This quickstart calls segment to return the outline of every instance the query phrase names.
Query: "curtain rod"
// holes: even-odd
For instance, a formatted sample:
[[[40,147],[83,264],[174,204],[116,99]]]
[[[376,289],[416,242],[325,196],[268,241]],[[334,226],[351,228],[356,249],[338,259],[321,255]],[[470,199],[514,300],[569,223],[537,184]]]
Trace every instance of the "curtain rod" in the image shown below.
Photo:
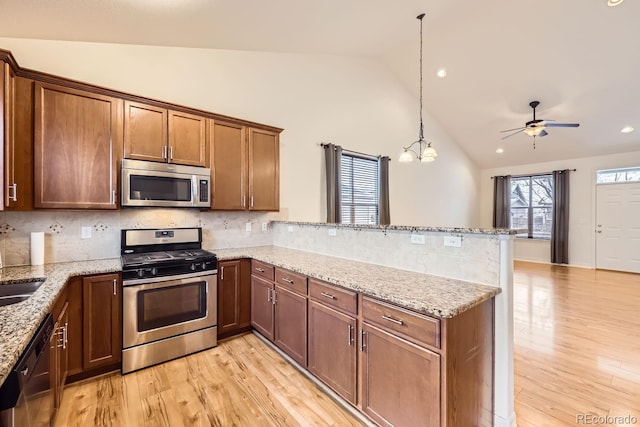
[[[385,156],[379,155],[377,156],[352,150],[344,149],[343,147],[343,152],[345,152],[349,154],[353,154],[365,157],[366,158],[373,159],[377,159],[385,157],[390,158],[389,156]],[[323,147],[330,145],[329,143],[321,143],[319,144],[322,148]]]
[[[513,175],[510,177],[515,178],[527,177],[531,176],[533,177],[538,176],[551,175],[553,174],[553,170],[552,172],[540,173],[531,174]],[[576,169],[568,169],[568,171],[574,172],[578,170]],[[489,178],[492,179],[493,179],[497,176],[493,176]]]

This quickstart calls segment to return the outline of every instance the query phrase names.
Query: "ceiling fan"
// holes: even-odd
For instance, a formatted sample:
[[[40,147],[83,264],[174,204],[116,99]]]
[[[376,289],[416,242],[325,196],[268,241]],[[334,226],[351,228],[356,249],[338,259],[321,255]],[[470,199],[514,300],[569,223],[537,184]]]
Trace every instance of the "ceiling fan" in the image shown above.
[[[525,126],[501,131],[500,133],[513,132],[501,138],[504,139],[503,140],[522,132],[534,138],[534,150],[535,148],[535,136],[542,137],[549,135],[545,128],[554,127],[578,127],[579,123],[555,123],[554,120],[542,119],[536,119],[536,107],[541,103],[538,101],[533,101],[528,104],[533,110],[533,120],[525,122]]]

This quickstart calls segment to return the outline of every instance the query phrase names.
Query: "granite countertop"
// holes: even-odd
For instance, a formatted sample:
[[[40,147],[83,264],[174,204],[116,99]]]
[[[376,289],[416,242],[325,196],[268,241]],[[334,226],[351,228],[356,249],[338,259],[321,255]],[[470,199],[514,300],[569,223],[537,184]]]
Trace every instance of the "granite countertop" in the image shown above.
[[[517,235],[522,230],[498,228],[471,228],[449,227],[417,226],[393,225],[361,224],[344,224],[320,222],[307,222],[274,220],[273,223],[281,224],[313,226],[335,228],[367,229],[378,230],[392,230],[416,232],[436,232],[470,234],[497,235]]]
[[[36,279],[45,281],[30,298],[22,302],[0,307],[0,386],[4,381],[45,316],[51,310],[56,298],[68,279],[74,276],[79,276],[121,271],[121,263],[119,258],[115,259],[48,264],[41,266],[4,267],[0,269],[0,286],[11,283],[30,281]]]
[[[252,258],[314,278],[329,282],[367,295],[379,298],[422,313],[443,318],[453,317],[486,300],[502,292],[500,288],[463,281],[345,259],[274,246],[222,249],[214,250],[220,260],[243,258]]]
[[[221,261],[242,258],[252,258],[308,276],[391,302],[418,312],[443,318],[453,317],[501,292],[500,288],[387,267],[275,246],[265,246],[234,249],[212,249]],[[39,279],[47,279],[28,300],[0,308],[0,385],[2,384],[46,314],[50,311],[57,296],[70,277],[121,271],[120,258],[114,259],[49,264],[41,266],[7,267],[0,269],[0,285]]]

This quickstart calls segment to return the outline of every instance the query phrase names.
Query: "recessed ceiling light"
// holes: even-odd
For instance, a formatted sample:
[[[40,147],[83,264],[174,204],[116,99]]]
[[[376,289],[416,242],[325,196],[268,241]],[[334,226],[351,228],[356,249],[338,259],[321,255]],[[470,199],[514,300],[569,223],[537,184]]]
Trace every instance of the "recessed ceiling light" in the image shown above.
[[[500,154],[504,153],[504,149],[502,148],[498,148],[497,150],[496,148],[496,153]]]
[[[626,126],[621,129],[622,134],[623,133],[629,133],[634,131],[634,128],[630,126]]]
[[[616,6],[622,3],[625,0],[608,0],[607,5],[611,7]]]
[[[445,78],[447,75],[447,70],[445,68],[441,68],[437,70],[437,77],[441,78]]]

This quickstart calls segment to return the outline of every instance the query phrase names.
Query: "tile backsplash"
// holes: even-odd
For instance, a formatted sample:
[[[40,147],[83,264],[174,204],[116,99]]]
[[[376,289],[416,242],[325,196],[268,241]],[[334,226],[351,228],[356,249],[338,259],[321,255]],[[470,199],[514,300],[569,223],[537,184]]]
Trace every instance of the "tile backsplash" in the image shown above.
[[[134,228],[203,227],[203,248],[210,249],[268,245],[272,244],[272,231],[270,225],[266,231],[262,231],[262,224],[275,220],[284,220],[288,214],[286,210],[271,213],[251,212],[225,212],[201,211],[190,209],[125,209],[113,212],[95,211],[67,211],[55,210],[20,212],[0,212],[0,252],[3,266],[30,265],[30,232],[45,231],[45,263],[49,263],[98,259],[116,258],[120,256],[120,229]],[[91,237],[83,239],[81,235],[83,226],[91,229]],[[247,223],[251,223],[251,231],[246,231]]]

